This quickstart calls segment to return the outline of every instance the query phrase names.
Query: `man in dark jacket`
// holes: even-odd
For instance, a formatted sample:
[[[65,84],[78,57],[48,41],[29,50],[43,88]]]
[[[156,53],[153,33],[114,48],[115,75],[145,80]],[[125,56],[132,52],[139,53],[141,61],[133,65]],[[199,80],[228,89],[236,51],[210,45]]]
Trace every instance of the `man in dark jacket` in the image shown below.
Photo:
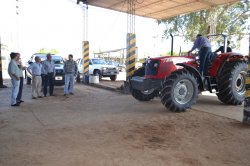
[[[66,62],[65,60],[64,67],[65,79],[64,92],[64,96],[68,95],[68,92],[70,95],[74,95],[74,78],[77,74],[78,70],[76,62],[73,59],[73,55],[71,54],[69,54],[68,58],[69,58]]]
[[[215,52],[215,53],[219,52],[224,53],[224,46],[220,46]],[[230,45],[230,41],[227,41],[227,48],[226,52],[232,52],[232,50],[230,46],[228,45]]]

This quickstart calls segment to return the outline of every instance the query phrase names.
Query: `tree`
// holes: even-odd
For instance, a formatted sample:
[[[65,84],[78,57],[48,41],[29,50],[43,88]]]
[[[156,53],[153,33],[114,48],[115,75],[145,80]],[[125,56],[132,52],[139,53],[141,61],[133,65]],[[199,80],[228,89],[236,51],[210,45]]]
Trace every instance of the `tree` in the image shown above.
[[[227,34],[230,40],[232,36],[236,37],[237,42],[242,39],[244,35],[245,29],[246,31],[248,18],[250,14],[250,0],[244,0],[230,5],[221,6],[210,9],[184,15],[178,16],[168,19],[158,20],[158,24],[165,24],[166,28],[164,32],[164,36],[168,38],[171,34],[184,37],[186,41],[189,40],[193,40],[197,34],[201,34],[205,35],[212,34]],[[217,40],[219,39],[214,38]]]
[[[57,50],[53,48],[49,51],[47,49],[43,48],[41,48],[38,52],[38,53],[42,53],[46,54],[49,53],[54,54],[58,54],[58,51]]]
[[[47,52],[45,48],[41,48],[38,52],[38,53],[42,53],[46,54]]]
[[[58,51],[55,49],[51,49],[50,52],[52,54],[58,54]]]

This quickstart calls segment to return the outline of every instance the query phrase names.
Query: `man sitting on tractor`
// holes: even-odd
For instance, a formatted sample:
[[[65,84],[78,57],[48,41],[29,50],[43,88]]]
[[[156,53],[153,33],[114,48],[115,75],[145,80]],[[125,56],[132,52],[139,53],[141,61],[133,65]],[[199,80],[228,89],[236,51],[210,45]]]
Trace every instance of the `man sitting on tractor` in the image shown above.
[[[221,53],[225,53],[224,50],[224,46],[220,46],[214,53],[221,52]],[[232,48],[228,45],[230,45],[230,41],[227,41],[227,48],[226,52],[232,52]]]
[[[211,54],[212,56],[211,45],[208,39],[208,38],[205,37],[200,34],[199,33],[196,37],[196,41],[195,39],[194,44],[191,50],[187,52],[189,53],[188,54],[194,50],[197,49],[199,50],[198,54],[200,61],[200,65],[199,69],[200,73],[203,77],[204,73],[206,73],[208,69],[207,69],[208,67],[207,62],[208,64]]]

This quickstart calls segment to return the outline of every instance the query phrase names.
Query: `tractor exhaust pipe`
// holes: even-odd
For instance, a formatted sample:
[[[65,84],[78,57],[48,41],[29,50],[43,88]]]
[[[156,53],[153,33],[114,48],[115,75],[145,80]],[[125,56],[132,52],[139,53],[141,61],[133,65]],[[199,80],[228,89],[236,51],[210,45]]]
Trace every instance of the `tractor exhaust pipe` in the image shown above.
[[[173,56],[173,45],[174,39],[172,34],[170,34],[171,38],[171,56]]]
[[[223,34],[211,34],[213,35],[209,35],[206,37],[213,36],[222,36],[224,39],[224,53],[228,52],[227,51],[227,35]]]
[[[228,52],[227,51],[227,35],[222,34],[222,35],[224,39],[224,53]]]

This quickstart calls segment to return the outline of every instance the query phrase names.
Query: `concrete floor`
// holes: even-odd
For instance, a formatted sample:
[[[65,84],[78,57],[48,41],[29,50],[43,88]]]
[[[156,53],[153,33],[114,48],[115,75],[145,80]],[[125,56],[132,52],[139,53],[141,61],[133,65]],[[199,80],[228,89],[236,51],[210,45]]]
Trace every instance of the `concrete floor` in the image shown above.
[[[67,97],[63,96],[63,87],[55,87],[55,96],[35,100],[31,99],[31,85],[25,85],[23,99],[25,102],[19,107],[10,107],[10,92],[11,90],[9,82],[5,79],[4,83],[10,87],[6,89],[0,89],[0,166],[106,166],[164,166],[168,165],[179,166],[234,166],[239,165],[244,166],[248,166],[250,161],[249,157],[250,151],[249,139],[250,135],[249,127],[244,125],[240,122],[232,119],[238,119],[242,113],[241,106],[226,106],[220,103],[215,96],[204,95],[200,95],[196,105],[191,109],[183,113],[171,113],[165,109],[158,98],[148,102],[140,102],[134,99],[132,96],[93,87],[88,85],[76,84],[75,89],[75,95]],[[223,111],[229,118],[213,115],[219,113],[224,115]]]
[[[243,105],[237,106],[226,105],[220,102],[217,98],[216,94],[215,93],[211,93],[207,92],[203,92],[201,93],[203,94],[199,95],[197,103],[191,108],[198,111],[201,111],[225,117],[239,121],[242,121],[243,115]],[[124,83],[126,79],[126,72],[120,72],[118,76],[117,77],[117,81],[112,81],[111,82],[109,78],[104,78],[99,82],[98,86],[92,85],[93,86],[100,88],[106,89],[113,90],[119,89]],[[4,83],[10,87],[11,86],[9,80],[8,82],[9,77],[6,71],[4,72],[3,73],[3,78],[5,79]]]

